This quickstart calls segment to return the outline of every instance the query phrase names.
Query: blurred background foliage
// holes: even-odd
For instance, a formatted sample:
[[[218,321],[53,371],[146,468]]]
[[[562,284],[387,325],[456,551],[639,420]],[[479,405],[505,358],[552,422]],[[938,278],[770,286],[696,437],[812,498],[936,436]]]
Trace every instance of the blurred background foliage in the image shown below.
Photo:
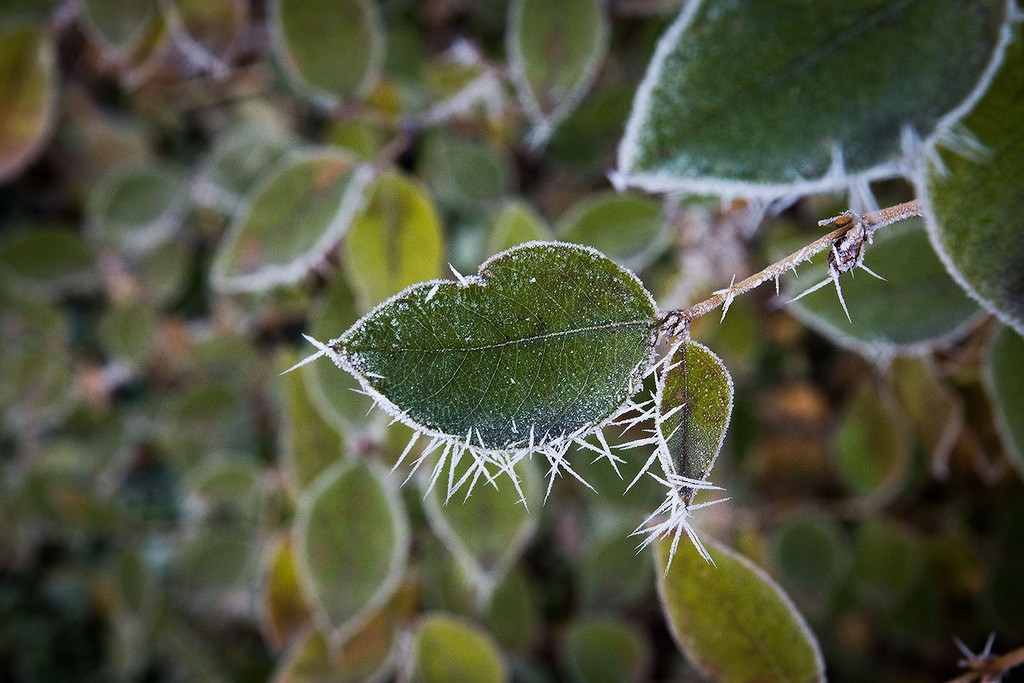
[[[815,221],[845,209],[843,196],[813,196],[788,206],[612,192],[606,177],[638,82],[679,3],[636,0],[507,3],[502,0],[0,0],[0,681],[117,680],[353,681],[370,679],[555,681],[700,680],[670,636],[656,590],[654,559],[627,536],[660,503],[661,491],[644,483],[622,495],[646,455],[630,453],[621,475],[577,452],[578,470],[598,492],[561,477],[543,505],[544,471],[523,463],[528,513],[511,487],[478,487],[471,499],[444,501],[392,469],[410,432],[373,409],[346,374],[324,361],[278,377],[304,353],[300,332],[332,339],[373,306],[411,283],[475,268],[493,253],[527,240],[556,238],[592,245],[639,273],[663,309],[690,303],[816,236]],[[701,514],[701,528],[761,566],[787,591],[817,636],[833,680],[935,680],[956,674],[955,635],[978,648],[995,631],[998,650],[1024,643],[1024,512],[1020,434],[1021,339],[993,325],[922,252],[921,227],[910,225],[879,249],[879,271],[915,296],[900,316],[884,315],[892,300],[865,277],[846,291],[858,337],[828,291],[788,309],[769,290],[738,299],[723,320],[701,318],[693,335],[721,355],[736,380],[736,407],[716,480],[732,499]],[[910,188],[893,181],[876,186],[879,197],[907,200]]]

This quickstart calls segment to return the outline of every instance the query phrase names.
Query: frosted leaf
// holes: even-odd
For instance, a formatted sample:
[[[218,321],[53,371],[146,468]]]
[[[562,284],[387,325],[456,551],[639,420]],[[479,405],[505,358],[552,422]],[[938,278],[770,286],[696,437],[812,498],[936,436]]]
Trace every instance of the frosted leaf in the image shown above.
[[[58,78],[56,49],[51,39],[42,31],[26,28],[0,32],[0,184],[14,176],[32,161],[45,143],[56,119],[58,97]]]

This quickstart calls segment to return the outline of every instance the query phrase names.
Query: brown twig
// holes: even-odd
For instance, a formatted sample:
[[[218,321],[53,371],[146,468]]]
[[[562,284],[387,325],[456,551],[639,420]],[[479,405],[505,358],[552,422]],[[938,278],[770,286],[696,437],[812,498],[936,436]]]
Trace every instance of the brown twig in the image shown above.
[[[984,655],[965,660],[960,664],[971,669],[947,682],[948,683],[971,683],[976,680],[985,683],[991,683],[1000,680],[1008,672],[1024,663],[1024,646],[998,656]]]
[[[739,282],[716,292],[711,296],[685,309],[676,309],[660,314],[658,320],[665,333],[675,336],[688,333],[690,322],[723,305],[727,308],[734,298],[752,290],[770,280],[777,280],[780,276],[816,255],[833,248],[836,243],[855,230],[861,231],[861,239],[870,242],[873,233],[880,228],[910,217],[921,215],[921,207],[916,200],[864,214],[858,214],[850,211],[819,222],[820,226],[835,226],[834,230],[797,251]]]

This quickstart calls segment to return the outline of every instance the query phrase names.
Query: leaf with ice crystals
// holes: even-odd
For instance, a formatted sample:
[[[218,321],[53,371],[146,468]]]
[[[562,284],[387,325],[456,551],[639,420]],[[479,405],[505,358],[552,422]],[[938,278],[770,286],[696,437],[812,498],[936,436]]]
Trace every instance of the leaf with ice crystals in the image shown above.
[[[1020,182],[1024,169],[1024,138],[1021,134],[1021,122],[1024,117],[1024,44],[1020,34],[1007,50],[1006,58],[990,89],[962,123],[980,145],[972,155],[941,152],[918,191],[925,205],[933,244],[952,274],[967,291],[1007,325],[1024,335],[1024,187]]]
[[[856,1],[765,3],[750,0],[696,0],[687,3],[661,40],[637,95],[619,152],[618,171],[623,182],[650,190],[682,190],[719,193],[755,192],[763,194],[845,187],[850,177],[879,178],[899,174],[908,153],[919,147],[917,140],[947,130],[985,89],[1008,39],[1007,19],[1014,4],[1008,0],[909,2]]]
[[[356,377],[383,409],[420,433],[484,454],[543,451],[559,466],[569,443],[590,433],[611,419],[627,402],[650,366],[657,330],[655,302],[636,276],[590,248],[554,242],[531,242],[501,253],[482,264],[477,276],[416,284],[381,304],[321,351]]]
[[[229,232],[219,247],[213,266],[211,284],[222,292],[262,291],[281,285],[295,283],[322,262],[327,252],[338,243],[364,200],[364,190],[372,172],[367,167],[357,166],[352,157],[336,150],[323,149],[294,154],[261,182],[253,192],[247,206],[236,214]]]

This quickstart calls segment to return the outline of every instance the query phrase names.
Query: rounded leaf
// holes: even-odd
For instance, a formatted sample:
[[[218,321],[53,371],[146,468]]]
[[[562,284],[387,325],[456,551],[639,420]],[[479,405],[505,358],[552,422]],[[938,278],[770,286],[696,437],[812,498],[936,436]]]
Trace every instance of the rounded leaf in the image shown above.
[[[338,151],[314,150],[291,156],[256,187],[247,206],[236,215],[228,233],[219,247],[213,266],[211,284],[221,292],[264,291],[276,286],[295,283],[324,260],[325,256],[341,239],[364,200],[364,192],[370,173],[369,169],[357,166],[351,157]]]
[[[864,385],[855,392],[843,411],[834,442],[835,462],[840,480],[851,493],[866,502],[879,503],[889,500],[897,493],[907,473],[911,452],[911,445],[903,425],[896,420],[896,406],[882,397],[868,385]]]
[[[131,163],[113,169],[103,176],[91,191],[87,208],[87,227],[90,236],[99,244],[112,247],[130,256],[138,256],[150,251],[170,240],[180,225],[185,196],[181,173],[163,166],[150,164]]]
[[[107,53],[116,57],[123,56],[145,38],[147,32],[159,16],[158,0],[81,0],[81,16],[86,33],[95,42]]]
[[[952,274],[969,293],[1009,326],[1024,335],[1024,191],[1019,180],[1024,174],[1024,141],[1019,134],[1021,121],[1024,117],[1024,46],[1018,30],[1017,39],[1007,48],[1005,60],[987,92],[961,124],[968,135],[966,145],[951,144],[958,152],[941,152],[919,185],[919,195],[924,203],[932,242]]]
[[[524,243],[536,240],[550,240],[552,236],[551,230],[540,215],[528,203],[514,200],[505,204],[492,220],[486,246],[487,254],[494,254]]]
[[[461,681],[467,683],[499,683],[509,679],[499,650],[489,636],[463,620],[442,614],[435,614],[423,618],[414,634],[410,662],[411,673],[410,680],[420,683],[445,683],[449,681]]]
[[[492,205],[508,192],[512,182],[510,169],[504,160],[492,149],[474,141],[439,133],[431,136],[424,145],[422,175],[441,205],[457,210],[478,211]]]
[[[248,16],[248,4],[243,0],[166,0],[165,7],[176,40],[189,61],[199,66],[212,69],[216,72],[222,72],[227,66],[220,60],[230,56],[238,44]]]
[[[366,95],[376,82],[383,64],[385,35],[374,0],[273,0],[270,4],[270,17],[275,49],[287,73],[306,96],[320,106],[331,107],[349,97]]]
[[[615,620],[602,618],[577,621],[569,626],[563,636],[559,655],[569,680],[579,683],[616,683],[642,680],[650,659],[650,647],[642,633],[635,628]]]
[[[55,47],[47,34],[38,29],[25,28],[0,32],[0,184],[18,173],[34,158],[47,139],[56,119],[58,78]]]
[[[634,275],[592,249],[569,244],[532,242],[499,254],[482,264],[477,275],[459,281],[434,281],[415,285],[378,306],[330,345],[336,361],[352,373],[385,410],[420,432],[461,440],[472,434],[471,441],[485,449],[506,450],[545,446],[587,433],[613,416],[636,390],[650,363],[656,334],[655,302]]]
[[[926,138],[950,126],[985,87],[1008,39],[1007,20],[1012,3],[1002,0],[885,3],[874,0],[854,0],[838,3],[762,3],[755,0],[699,0],[687,3],[660,42],[636,97],[619,153],[618,172],[625,183],[653,191],[682,190],[697,192],[774,194],[845,188],[851,174],[867,179],[896,175],[913,139]]]
[[[738,553],[715,542],[707,541],[707,548],[715,564],[709,563],[693,548],[682,544],[666,571],[672,540],[668,538],[655,546],[655,554],[659,577],[658,586],[663,610],[674,637],[690,661],[707,676],[723,681],[756,681],[768,676],[774,680],[807,681],[824,681],[824,662],[816,640],[784,591],[760,569]]]
[[[0,283],[10,292],[20,298],[43,301],[56,299],[65,294],[83,293],[95,288],[99,281],[92,252],[76,232],[68,229],[43,226],[11,233],[0,237]]]
[[[1011,462],[1020,474],[1024,477],[1024,338],[1009,328],[1001,327],[994,335],[990,344],[986,365],[986,382],[992,400],[997,423]]]
[[[280,649],[295,639],[306,626],[310,619],[310,611],[301,589],[299,576],[294,557],[294,542],[286,536],[276,544],[268,555],[263,585],[260,598],[260,624],[263,634],[275,648]]]
[[[409,528],[399,493],[382,468],[374,463],[353,465],[342,462],[325,471],[303,498],[296,523],[296,561],[304,589],[322,629],[334,640],[340,641],[359,630],[375,612],[389,600],[399,585],[409,552]]]
[[[198,203],[232,214],[243,202],[245,198],[258,181],[281,161],[293,142],[283,135],[246,128],[241,128],[232,131],[217,139],[205,163],[203,172],[196,184],[195,194]]]
[[[662,212],[661,203],[649,197],[625,195],[610,191],[583,200],[562,217],[555,229],[561,240],[591,246],[627,267],[636,270],[644,269],[667,245],[669,224]]]

